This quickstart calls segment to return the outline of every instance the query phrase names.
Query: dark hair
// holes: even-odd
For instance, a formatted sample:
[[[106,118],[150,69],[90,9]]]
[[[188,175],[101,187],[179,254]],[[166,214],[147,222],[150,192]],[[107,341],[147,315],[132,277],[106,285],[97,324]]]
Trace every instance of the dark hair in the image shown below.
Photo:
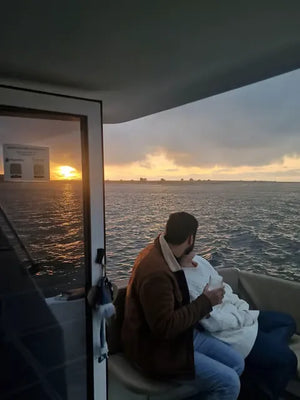
[[[168,243],[176,245],[181,244],[192,234],[195,238],[198,226],[198,222],[194,216],[185,212],[178,212],[170,214],[170,215],[166,225],[165,239]]]

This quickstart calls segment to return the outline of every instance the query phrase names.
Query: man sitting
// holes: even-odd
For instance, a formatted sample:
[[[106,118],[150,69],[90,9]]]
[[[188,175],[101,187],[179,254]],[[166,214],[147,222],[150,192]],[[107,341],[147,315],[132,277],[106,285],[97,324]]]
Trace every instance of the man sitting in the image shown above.
[[[166,232],[158,237],[139,254],[135,262],[126,293],[125,312],[122,330],[122,340],[125,353],[128,359],[138,368],[147,374],[162,379],[170,379],[182,382],[187,380],[194,386],[196,395],[193,399],[219,400],[237,400],[240,388],[239,376],[242,372],[244,367],[243,357],[231,347],[202,330],[195,329],[195,325],[212,311],[212,307],[222,302],[224,292],[223,288],[211,290],[204,288],[203,292],[191,302],[183,270],[180,263],[185,254],[190,253],[193,247],[198,226],[197,220],[190,214],[183,212],[178,212],[170,215],[166,225]]]

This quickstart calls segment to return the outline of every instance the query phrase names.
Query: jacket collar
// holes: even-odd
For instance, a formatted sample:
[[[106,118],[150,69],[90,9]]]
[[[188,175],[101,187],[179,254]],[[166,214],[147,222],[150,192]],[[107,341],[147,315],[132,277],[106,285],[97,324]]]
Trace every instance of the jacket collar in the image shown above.
[[[159,239],[160,246],[161,248],[162,254],[169,268],[172,272],[174,272],[182,270],[182,268],[176,259],[169,246],[165,239],[163,234],[160,234]]]

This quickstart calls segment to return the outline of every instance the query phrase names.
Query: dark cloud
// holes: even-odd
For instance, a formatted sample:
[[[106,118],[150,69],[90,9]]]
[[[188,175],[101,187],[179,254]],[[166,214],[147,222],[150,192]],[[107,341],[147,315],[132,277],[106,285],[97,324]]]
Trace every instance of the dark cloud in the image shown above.
[[[293,72],[226,93],[137,120],[117,125],[104,125],[105,160],[107,164],[122,164],[145,159],[146,154],[164,151],[170,159],[174,159],[177,165],[186,166],[212,166],[216,164],[227,166],[239,166],[243,165],[258,166],[280,161],[284,155],[300,155],[300,115],[299,111],[300,95],[299,89],[300,83],[300,70]]]

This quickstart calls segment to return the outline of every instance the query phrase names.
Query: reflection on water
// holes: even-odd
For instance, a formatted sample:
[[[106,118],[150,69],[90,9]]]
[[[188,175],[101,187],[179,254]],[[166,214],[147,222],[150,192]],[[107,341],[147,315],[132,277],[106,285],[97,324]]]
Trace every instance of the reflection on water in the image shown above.
[[[0,183],[0,201],[2,206],[34,260],[39,264],[39,270],[36,274],[37,281],[41,287],[55,285],[67,285],[71,287],[84,285],[84,255],[83,236],[82,187],[81,182],[57,182],[43,183]],[[48,278],[55,275],[55,280]]]
[[[213,265],[233,266],[242,269],[261,272],[290,279],[300,280],[300,184],[286,183],[254,183],[239,182],[235,183],[166,184],[132,184],[110,183],[106,185],[106,231],[108,272],[113,279],[127,277],[138,252],[162,231],[169,213],[180,210],[184,210],[195,215],[199,222],[199,230],[197,236],[196,250],[210,260]],[[0,183],[0,202],[36,261],[41,265],[36,277],[41,286],[56,285],[81,286],[84,281],[83,263],[82,190],[81,182],[53,182],[49,183]]]

